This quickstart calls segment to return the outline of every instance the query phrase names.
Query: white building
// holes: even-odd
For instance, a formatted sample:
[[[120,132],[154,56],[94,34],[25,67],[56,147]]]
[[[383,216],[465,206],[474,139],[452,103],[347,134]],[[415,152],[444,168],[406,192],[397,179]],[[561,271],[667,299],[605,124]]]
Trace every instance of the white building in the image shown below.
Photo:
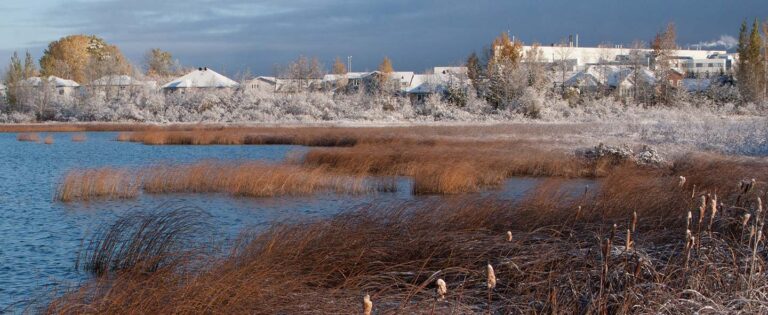
[[[51,76],[45,79],[38,77],[32,77],[21,82],[21,86],[33,87],[37,88],[50,87],[54,89],[58,95],[67,96],[72,96],[81,87],[78,83],[72,80],[63,79],[55,76]]]
[[[728,60],[719,58],[717,59],[679,59],[675,61],[676,67],[686,73],[686,76],[691,77],[709,77],[727,73],[728,69]]]
[[[586,65],[593,64],[620,62],[625,62],[633,50],[622,46],[606,47],[579,47],[571,45],[555,45],[551,46],[523,46],[523,51],[524,55],[529,55],[534,48],[539,48],[539,53],[536,61],[548,63],[560,63],[565,61],[573,63],[578,69],[583,69]],[[727,51],[717,50],[675,50],[673,55],[684,58],[693,59],[707,59],[711,56],[727,55]],[[648,55],[653,51],[650,49],[639,49],[640,52]]]
[[[122,89],[126,89],[132,87],[151,88],[155,88],[157,84],[155,81],[144,81],[138,80],[130,76],[126,75],[109,75],[100,78],[91,82],[91,86],[98,87],[113,87]]]
[[[7,94],[7,88],[4,84],[0,83],[0,97],[5,97]]]
[[[246,89],[254,91],[266,92],[270,92],[272,93],[276,92],[277,79],[274,77],[260,76],[246,82]]]
[[[169,91],[174,91],[179,90],[181,91],[193,89],[233,89],[239,87],[238,83],[208,68],[199,68],[162,86],[162,89]]]

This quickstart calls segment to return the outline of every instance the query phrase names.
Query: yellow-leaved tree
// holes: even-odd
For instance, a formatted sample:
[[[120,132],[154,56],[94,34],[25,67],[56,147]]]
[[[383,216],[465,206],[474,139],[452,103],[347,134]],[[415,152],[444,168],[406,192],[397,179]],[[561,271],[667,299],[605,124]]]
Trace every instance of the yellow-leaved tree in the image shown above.
[[[71,35],[50,43],[40,61],[41,75],[46,76],[55,76],[74,80],[81,83],[86,83],[105,75],[131,74],[131,66],[118,48],[107,43],[102,39],[93,35]]]

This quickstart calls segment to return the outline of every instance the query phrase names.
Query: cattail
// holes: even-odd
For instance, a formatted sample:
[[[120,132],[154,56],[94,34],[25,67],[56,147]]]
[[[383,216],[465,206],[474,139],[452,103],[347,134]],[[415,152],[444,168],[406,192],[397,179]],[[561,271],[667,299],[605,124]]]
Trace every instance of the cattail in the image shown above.
[[[487,267],[487,285],[488,289],[494,289],[496,286],[497,282],[494,270],[492,266],[493,265],[488,264]]]
[[[626,247],[625,245],[626,250],[630,250],[632,246],[631,231],[630,229],[627,229],[626,234]]]
[[[363,300],[363,307],[364,315],[371,315],[372,311],[373,304],[368,294],[366,294]]]
[[[694,183],[693,188],[691,198],[694,198],[696,193],[696,186]]]
[[[443,279],[439,279],[436,281],[437,289],[437,293],[439,296],[440,300],[446,299],[445,298],[446,293],[447,295],[447,286],[444,280]]]
[[[512,233],[511,231],[507,231],[506,234],[508,243],[509,242],[513,241],[512,240]]]
[[[683,188],[685,184],[687,179],[683,176],[679,176],[679,187]]]
[[[717,205],[717,196],[716,194],[712,196],[711,203],[711,218],[714,219],[716,215],[718,210]]]
[[[690,227],[692,219],[692,212],[690,211],[688,211],[687,216],[687,229],[690,229]]]
[[[701,199],[701,204],[699,208],[700,212],[699,221],[699,225],[701,225],[703,221],[706,211],[707,207],[706,198],[706,196],[702,196]]]
[[[750,220],[751,214],[747,213],[743,216],[742,224],[742,228],[745,228]]]
[[[631,225],[631,231],[634,233],[636,230],[637,221],[638,221],[637,213],[638,212],[634,211]]]

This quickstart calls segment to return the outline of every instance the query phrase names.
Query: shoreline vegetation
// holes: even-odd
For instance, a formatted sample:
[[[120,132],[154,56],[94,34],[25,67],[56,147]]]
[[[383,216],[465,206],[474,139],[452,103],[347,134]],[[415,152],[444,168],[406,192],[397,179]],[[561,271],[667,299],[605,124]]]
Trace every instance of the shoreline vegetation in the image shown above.
[[[51,314],[95,313],[357,313],[369,307],[376,313],[590,313],[613,314],[670,312],[690,313],[699,311],[761,313],[768,309],[765,297],[768,280],[763,245],[765,182],[750,177],[768,172],[768,163],[760,159],[699,155],[675,162],[669,169],[644,169],[623,165],[615,168],[597,189],[573,198],[562,195],[563,180],[550,179],[520,200],[511,204],[490,198],[466,197],[427,202],[369,206],[353,209],[330,218],[287,224],[276,223],[265,230],[244,232],[226,253],[212,253],[209,248],[187,240],[197,214],[176,209],[159,209],[153,215],[131,214],[93,235],[84,250],[82,269],[95,274],[95,278],[41,306],[43,312]],[[187,241],[187,248],[179,250],[177,244]]]
[[[768,173],[768,161],[762,158],[693,151],[661,157],[651,148],[604,146],[584,148],[585,134],[602,132],[598,126],[526,124],[510,125],[446,127],[274,128],[260,127],[123,131],[116,140],[149,145],[286,144],[307,146],[301,155],[291,153],[285,161],[269,164],[256,161],[209,161],[130,168],[74,169],[62,179],[55,200],[70,202],[137,197],[141,193],[219,193],[250,197],[309,195],[320,192],[355,193],[398,189],[392,178],[404,176],[414,179],[413,194],[446,195],[442,198],[361,206],[330,217],[287,223],[276,222],[257,230],[245,229],[238,238],[213,245],[199,243],[189,236],[206,221],[204,210],[165,208],[125,213],[120,219],[97,230],[85,240],[76,267],[94,276],[76,287],[52,295],[35,308],[46,314],[122,313],[357,313],[370,306],[374,313],[597,313],[601,314],[727,312],[759,313],[768,311],[768,283],[764,233],[766,182],[759,175]],[[536,176],[546,179],[514,202],[470,193],[499,187],[506,179],[518,176]],[[598,178],[601,184],[577,194],[567,192],[568,178]]]

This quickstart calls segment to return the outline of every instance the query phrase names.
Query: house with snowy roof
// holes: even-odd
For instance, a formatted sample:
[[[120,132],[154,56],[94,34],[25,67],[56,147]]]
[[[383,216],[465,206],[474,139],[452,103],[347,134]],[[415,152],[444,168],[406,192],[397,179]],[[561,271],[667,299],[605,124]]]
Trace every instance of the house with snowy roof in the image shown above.
[[[167,91],[181,91],[200,90],[223,89],[234,89],[240,86],[237,82],[206,67],[207,68],[199,68],[181,77],[175,79],[162,86],[161,88]]]
[[[7,94],[7,87],[2,83],[0,83],[0,97],[5,97]]]
[[[157,83],[154,81],[142,81],[127,75],[107,75],[91,82],[89,85],[93,91],[104,94],[104,96],[118,98],[124,95],[129,95],[147,89],[156,89]]]
[[[273,93],[277,91],[277,79],[274,77],[262,76],[246,81],[245,86],[246,90],[255,91],[266,92]]]
[[[72,80],[65,79],[54,76],[50,76],[46,78],[36,77],[32,77],[22,81],[20,84],[23,87],[46,88],[51,88],[55,90],[58,95],[67,96],[71,96],[75,94],[80,88],[80,84]]]

